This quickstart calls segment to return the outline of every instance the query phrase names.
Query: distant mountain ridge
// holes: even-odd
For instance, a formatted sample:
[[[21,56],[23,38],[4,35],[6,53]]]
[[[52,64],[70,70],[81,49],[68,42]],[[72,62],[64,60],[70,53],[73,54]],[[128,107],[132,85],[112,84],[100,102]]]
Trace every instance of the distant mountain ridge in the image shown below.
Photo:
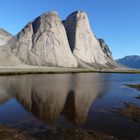
[[[140,56],[136,55],[132,55],[128,56],[123,57],[125,58],[117,59],[117,62],[123,65],[125,65],[129,67],[140,69]]]

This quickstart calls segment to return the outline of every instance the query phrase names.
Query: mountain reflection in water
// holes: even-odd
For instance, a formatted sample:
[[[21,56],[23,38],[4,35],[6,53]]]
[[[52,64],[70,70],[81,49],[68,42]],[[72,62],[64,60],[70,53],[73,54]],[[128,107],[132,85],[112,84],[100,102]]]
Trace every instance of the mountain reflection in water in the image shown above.
[[[107,89],[107,83],[105,80],[105,75],[99,74],[93,74],[95,75],[87,74],[48,74],[46,75],[33,75],[11,76],[6,76],[0,77],[0,102],[1,104],[5,102],[11,98],[15,98],[24,108],[30,112],[39,119],[46,122],[52,123],[57,121],[61,115],[65,116],[66,119],[71,122],[75,124],[83,124],[86,120],[87,114],[88,116],[88,111],[91,105],[96,98],[99,97],[104,94],[106,89]]]

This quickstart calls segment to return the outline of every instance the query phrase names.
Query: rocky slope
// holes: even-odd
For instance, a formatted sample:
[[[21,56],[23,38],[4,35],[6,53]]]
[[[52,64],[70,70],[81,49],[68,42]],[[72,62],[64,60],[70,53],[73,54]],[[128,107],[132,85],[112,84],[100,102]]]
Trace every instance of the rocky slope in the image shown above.
[[[136,68],[140,69],[140,56],[136,55],[132,55],[130,56],[126,56],[123,58],[116,60],[118,63],[125,65],[129,67]]]
[[[12,35],[3,29],[0,28],[0,45],[7,43],[7,42],[12,36]]]
[[[12,54],[11,50],[10,45],[13,41],[13,36],[9,33],[3,29],[0,29],[0,66],[2,67],[9,66],[7,67],[12,66],[13,66],[21,64],[21,63],[18,59],[14,54]]]
[[[45,13],[40,16],[31,22],[28,23],[16,36],[12,37],[7,33],[9,40],[6,37],[5,40],[0,39],[1,42],[7,42],[5,43],[1,43],[0,48],[0,66],[11,66],[25,64],[29,65],[44,66],[68,67],[82,67],[87,68],[98,67],[96,68],[103,67],[116,67],[116,63],[113,61],[112,54],[108,47],[102,39],[97,39],[91,30],[89,23],[88,18],[85,12],[78,11],[73,13],[63,22],[61,20],[59,16],[56,12],[51,12]]]
[[[109,48],[108,46],[103,39],[98,39],[99,42],[103,52],[109,59],[113,60],[112,53]]]

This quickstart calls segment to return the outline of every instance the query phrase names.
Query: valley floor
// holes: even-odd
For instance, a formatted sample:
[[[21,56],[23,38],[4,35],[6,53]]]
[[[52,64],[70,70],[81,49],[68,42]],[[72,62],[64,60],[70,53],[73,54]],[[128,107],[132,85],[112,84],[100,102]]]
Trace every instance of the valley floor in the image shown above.
[[[140,70],[130,69],[117,68],[115,69],[102,69],[98,70],[100,69],[88,68],[90,69],[84,68],[68,68],[54,67],[50,67],[34,66],[22,66],[18,67],[0,67],[0,75],[12,75],[29,74],[48,74],[63,73],[61,74],[66,73],[86,73],[91,72],[108,73],[122,73],[126,74],[128,73],[132,74],[136,73],[140,73]]]

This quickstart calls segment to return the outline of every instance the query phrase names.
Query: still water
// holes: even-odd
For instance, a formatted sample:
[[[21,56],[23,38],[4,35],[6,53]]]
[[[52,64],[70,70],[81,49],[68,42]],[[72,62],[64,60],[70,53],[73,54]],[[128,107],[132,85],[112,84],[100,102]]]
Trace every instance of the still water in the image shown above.
[[[140,124],[130,119],[122,117],[118,113],[114,113],[112,110],[120,108],[124,106],[124,102],[130,102],[140,106],[140,100],[134,98],[140,95],[140,91],[135,90],[125,86],[123,84],[140,84],[140,75],[136,74],[109,74],[87,73],[82,73],[80,74],[55,74],[33,75],[11,76],[0,76],[0,124],[11,126],[19,129],[28,133],[42,133],[46,130],[55,128],[55,129],[71,127],[81,127],[87,130],[93,130],[116,136],[122,138],[128,138],[132,139],[140,136]]]

